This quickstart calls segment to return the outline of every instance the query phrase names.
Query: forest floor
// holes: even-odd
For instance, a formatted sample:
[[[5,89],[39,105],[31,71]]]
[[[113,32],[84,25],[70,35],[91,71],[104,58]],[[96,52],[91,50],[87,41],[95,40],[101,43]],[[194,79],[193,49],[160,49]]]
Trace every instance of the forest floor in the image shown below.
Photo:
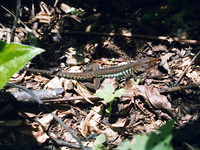
[[[200,39],[200,27],[199,23],[200,17],[200,1],[186,1],[179,2],[175,0],[167,1],[148,0],[134,1],[123,0],[115,1],[79,1],[67,2],[55,1],[34,1],[22,2],[20,9],[20,14],[14,38],[14,42],[35,46],[45,49],[45,52],[32,59],[26,67],[48,70],[60,70],[76,72],[81,72],[89,64],[98,62],[101,68],[104,68],[152,57],[156,60],[143,71],[142,67],[147,65],[142,63],[137,74],[125,80],[117,80],[113,78],[107,78],[102,81],[100,89],[105,89],[102,94],[106,99],[99,98],[93,95],[96,91],[90,91],[82,87],[81,83],[67,79],[23,71],[14,75],[10,82],[38,92],[44,104],[52,110],[70,129],[82,142],[88,149],[94,147],[97,136],[104,132],[106,136],[106,144],[103,148],[114,149],[127,140],[134,141],[134,136],[148,133],[156,130],[170,120],[174,118],[172,146],[175,150],[200,147],[200,121],[199,117],[200,95],[199,87],[200,83],[199,49]],[[69,132],[29,96],[16,88],[5,88],[1,91],[12,92],[17,98],[17,102],[10,102],[13,97],[8,97],[1,93],[0,98],[2,100],[0,108],[0,146],[9,149],[56,149],[60,148],[79,149],[80,145]],[[16,1],[12,0],[9,4],[0,1],[0,11],[2,15],[0,19],[0,39],[9,43],[14,20],[13,15],[16,11]],[[122,89],[126,89],[122,95],[118,96],[111,102],[106,101],[111,88],[115,91]],[[49,92],[57,93],[55,97],[47,96]],[[12,105],[12,109],[5,112],[6,107]]]

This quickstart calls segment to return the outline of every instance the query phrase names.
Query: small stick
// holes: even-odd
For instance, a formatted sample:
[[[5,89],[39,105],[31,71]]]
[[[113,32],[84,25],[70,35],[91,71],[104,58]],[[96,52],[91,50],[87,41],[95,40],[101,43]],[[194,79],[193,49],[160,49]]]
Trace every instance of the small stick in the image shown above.
[[[200,83],[198,83],[196,84],[183,86],[179,86],[173,87],[167,89],[161,90],[159,90],[159,93],[162,93],[160,94],[165,93],[179,91],[186,89],[190,89],[197,88],[200,86]]]
[[[177,84],[179,84],[180,83],[183,77],[187,72],[189,68],[194,61],[200,53],[200,49],[199,52],[195,55],[191,61],[191,62],[186,68],[180,77],[174,85],[176,88]]]
[[[188,39],[181,39],[177,37],[174,37],[160,36],[145,35],[135,34],[127,33],[129,34],[112,33],[114,32],[110,33],[104,33],[94,32],[90,32],[74,31],[69,31],[67,30],[60,33],[64,34],[68,34],[81,35],[88,35],[103,36],[120,37],[127,37],[138,38],[149,39],[162,40],[166,40],[170,42],[174,41],[177,42],[181,42],[193,44],[200,44],[200,41]]]
[[[10,43],[14,41],[14,37],[17,24],[19,16],[20,9],[21,5],[21,0],[17,0],[16,13],[13,25],[11,33],[11,36]]]

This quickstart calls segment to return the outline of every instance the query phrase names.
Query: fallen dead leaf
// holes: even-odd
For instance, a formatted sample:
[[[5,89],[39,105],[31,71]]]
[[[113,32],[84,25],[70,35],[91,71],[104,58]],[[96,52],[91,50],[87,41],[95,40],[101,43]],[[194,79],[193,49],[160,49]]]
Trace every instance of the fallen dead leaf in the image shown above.
[[[40,128],[37,129],[39,130],[35,132],[34,130],[32,133],[37,141],[39,143],[43,143],[50,137],[46,134],[45,130],[48,130],[49,127],[52,120],[53,120],[53,116],[51,114],[45,115],[43,115],[45,116],[37,120],[39,123],[39,125],[37,124],[38,125],[34,124]],[[56,111],[53,112],[56,113]]]
[[[165,55],[160,57],[161,61],[161,63],[159,65],[163,67],[167,72],[168,70],[168,74],[170,74],[170,71],[169,66],[167,62],[171,57],[172,55],[173,57],[174,53],[168,53]]]
[[[124,127],[127,121],[127,118],[120,118],[117,120],[118,121],[113,124],[111,124],[108,126],[115,128],[120,128]]]
[[[166,117],[168,118],[175,117],[173,113],[172,114],[172,109],[171,104],[168,100],[166,96],[160,94],[157,89],[152,86],[138,85],[132,84],[131,83],[131,81],[130,80],[127,84],[129,84],[129,85],[124,87],[129,89],[126,90],[129,91],[133,91],[131,92],[135,95],[133,96],[142,96],[144,99],[147,105],[155,112],[159,114],[159,116]],[[131,84],[131,87],[130,85]]]
[[[79,126],[79,130],[84,137],[87,137],[87,135],[89,132],[89,122],[91,118],[94,113],[94,112],[92,109],[89,114],[88,114],[84,120],[82,120]]]
[[[92,94],[89,90],[80,84],[75,80],[72,80],[72,83],[76,85],[77,88],[74,88],[74,90],[88,102],[92,104],[95,104],[88,98],[87,97],[87,96],[91,96]],[[81,100],[76,100],[75,103],[79,103],[80,101]],[[83,100],[82,102],[84,102]]]
[[[53,89],[58,88],[62,88],[62,81],[57,77],[55,77],[47,83],[44,88],[45,89],[50,89],[48,88]]]
[[[100,130],[97,126],[102,116],[102,109],[103,105],[99,105],[101,106],[95,106],[86,117],[84,120],[82,120],[79,126],[79,129],[81,133],[84,137],[87,137],[88,134],[94,131],[95,132],[99,132]]]
[[[188,77],[193,81],[193,83],[197,84],[200,83],[200,73],[196,71],[191,71],[193,72],[189,72],[185,75]]]
[[[112,129],[108,126],[107,126],[104,128],[106,129],[101,132],[105,134],[108,141],[112,141],[118,137],[118,132],[113,131],[113,129]]]
[[[182,67],[187,67],[191,62],[191,61],[190,57],[187,57],[182,59],[183,63],[179,66]]]

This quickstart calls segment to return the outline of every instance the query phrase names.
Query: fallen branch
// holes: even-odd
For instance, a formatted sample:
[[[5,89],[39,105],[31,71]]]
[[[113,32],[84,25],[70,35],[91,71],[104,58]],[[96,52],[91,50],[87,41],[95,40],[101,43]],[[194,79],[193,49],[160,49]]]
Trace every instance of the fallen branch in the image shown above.
[[[184,76],[187,72],[189,68],[194,61],[198,56],[200,53],[200,49],[199,51],[193,58],[190,63],[183,72],[182,74],[176,82],[174,86],[177,86],[181,81]]]
[[[170,42],[174,41],[175,42],[182,42],[192,44],[200,44],[200,41],[188,39],[181,39],[177,37],[174,37],[160,36],[145,35],[126,33],[127,34],[121,33],[123,34],[117,33],[104,33],[94,32],[90,32],[74,31],[70,31],[66,30],[68,31],[64,31],[60,33],[64,34],[81,35],[86,35],[103,36],[120,37],[127,37],[136,38],[149,39],[162,40],[166,40]]]
[[[172,92],[184,90],[188,89],[192,89],[199,88],[200,84],[200,83],[197,83],[197,84],[182,86],[172,87],[167,89],[163,89],[159,90],[159,92],[160,94]],[[51,98],[47,99],[47,96],[44,100],[44,97],[41,97],[42,101],[45,102],[62,102],[71,101],[80,100],[84,100],[86,99],[81,96],[77,96],[75,97],[71,97],[55,98]],[[24,98],[26,99],[16,99],[21,102],[26,102],[31,103],[36,102],[31,96],[29,100],[29,97]],[[100,99],[99,97],[92,95],[91,96],[87,96],[88,99],[92,101],[99,99]],[[127,96],[133,96],[133,94],[131,93],[125,93],[127,94],[122,94],[122,97]],[[37,94],[37,91],[34,91],[35,94]],[[59,89],[53,89],[56,90],[61,90]],[[44,89],[43,92],[45,92]]]

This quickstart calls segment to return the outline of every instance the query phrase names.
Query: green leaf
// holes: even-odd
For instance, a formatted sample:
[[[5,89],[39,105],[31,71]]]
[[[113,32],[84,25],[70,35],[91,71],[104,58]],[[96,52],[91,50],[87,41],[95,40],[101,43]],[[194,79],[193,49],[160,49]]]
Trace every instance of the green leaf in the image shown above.
[[[110,101],[110,98],[114,97],[112,95],[114,91],[114,86],[111,84],[107,84],[109,85],[105,85],[107,86],[103,89],[101,89],[97,90],[95,94],[93,94],[101,98],[102,98],[107,102],[114,100],[112,98]]]
[[[114,97],[119,97],[124,93],[125,93],[126,90],[124,89],[120,89],[115,92]]]
[[[126,141],[118,147],[117,150],[133,150],[133,145],[131,145],[130,141]]]
[[[107,85],[104,89],[106,93],[113,93],[115,89],[113,85],[110,83],[108,84]]]
[[[36,55],[44,51],[43,49],[25,45],[14,43],[8,44],[2,41],[0,41],[0,89],[7,83],[12,76],[12,75],[18,71],[32,58]]]
[[[94,95],[98,96],[99,98],[103,98],[104,99],[105,98],[105,94],[103,89],[98,89]]]
[[[97,97],[103,98],[105,102],[109,103],[115,100],[115,97],[118,97],[122,95],[125,91],[125,89],[120,89],[118,90],[114,93],[115,88],[114,87],[112,84],[107,84],[105,88],[103,89],[101,89],[97,90],[95,94],[93,95],[99,96]]]
[[[149,135],[139,135],[135,137],[135,143],[133,146],[129,143],[131,142],[126,142],[120,146],[119,146],[118,150],[173,150],[173,148],[171,144],[172,136],[172,132],[171,134],[173,123],[175,122],[172,120],[168,122],[165,125],[161,126],[158,130],[159,133],[151,132],[150,131]]]
[[[106,138],[105,134],[101,134],[98,136],[97,137],[95,141],[94,144],[96,147],[103,147],[103,143],[105,143],[106,139]]]
[[[171,134],[173,124],[174,122],[175,121],[171,120],[164,125],[159,128],[160,133],[156,134],[155,132],[150,132],[148,136],[147,135],[137,136],[136,137],[135,142],[134,149],[147,150],[173,150],[173,148],[171,144],[172,136],[172,132]]]
[[[126,91],[124,89],[120,89],[115,92],[115,94],[113,94],[115,90],[114,86],[112,84],[108,84],[104,89],[101,89],[97,90],[95,94],[93,95],[99,96],[97,97],[103,98],[105,102],[109,103],[115,100],[115,96],[116,97],[122,96],[120,95]]]
[[[114,98],[114,94],[110,93],[107,93],[106,97],[104,99],[105,102],[109,103],[113,101],[114,101],[115,97]]]
[[[107,109],[106,107],[106,112],[109,113],[111,113],[112,109],[112,103],[113,102],[109,103],[109,107]]]
[[[101,150],[101,148],[99,147],[96,147],[92,148],[92,150]]]

